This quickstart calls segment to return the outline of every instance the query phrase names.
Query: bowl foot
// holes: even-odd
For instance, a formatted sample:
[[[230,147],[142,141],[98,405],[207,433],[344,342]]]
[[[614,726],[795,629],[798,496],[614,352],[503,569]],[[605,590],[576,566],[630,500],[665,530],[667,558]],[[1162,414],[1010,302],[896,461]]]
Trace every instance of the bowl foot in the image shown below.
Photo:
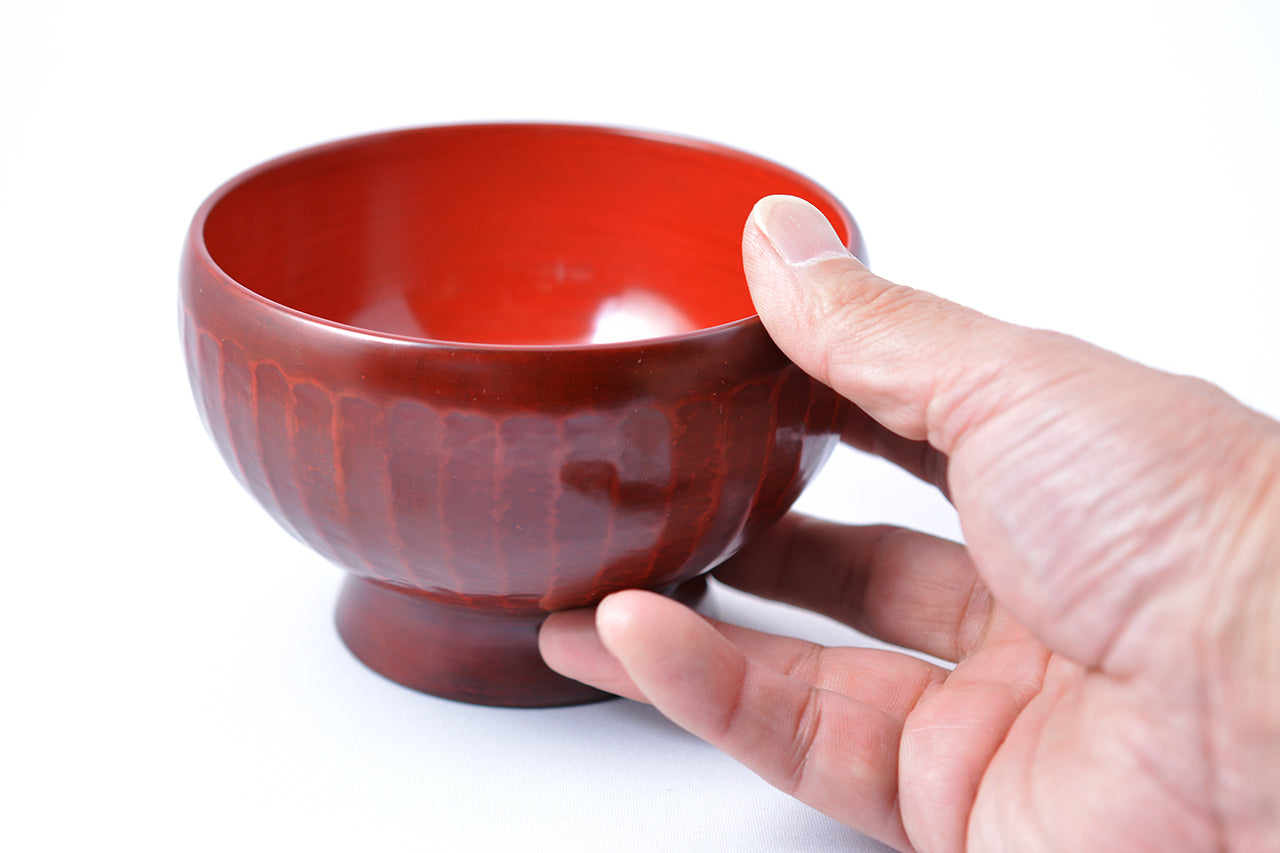
[[[338,632],[348,649],[369,668],[402,685],[440,697],[476,704],[517,707],[544,707],[580,704],[611,698],[613,696],[557,674],[543,663],[537,647],[537,632],[546,614],[540,611],[522,612],[498,609],[472,609],[355,576],[346,577],[335,612]],[[665,593],[694,606],[706,592],[706,579],[699,576]]]

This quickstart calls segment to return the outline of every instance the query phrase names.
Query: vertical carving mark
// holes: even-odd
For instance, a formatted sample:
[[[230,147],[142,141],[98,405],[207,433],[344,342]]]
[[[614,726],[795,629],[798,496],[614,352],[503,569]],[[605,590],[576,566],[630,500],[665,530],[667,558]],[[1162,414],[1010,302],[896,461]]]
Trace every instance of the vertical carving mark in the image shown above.
[[[228,441],[239,469],[242,482],[250,493],[277,519],[280,515],[280,509],[265,474],[256,420],[257,396],[252,369],[243,350],[233,342],[227,341],[222,344],[223,360],[220,375],[221,394],[225,407]]]
[[[550,610],[566,607],[584,597],[583,578],[592,577],[603,564],[608,542],[612,534],[612,505],[617,485],[616,461],[618,454],[616,428],[607,416],[596,413],[584,413],[565,418],[561,426],[561,440],[564,450],[557,476],[560,486],[554,504],[555,523],[553,533],[556,558],[556,572],[549,582],[542,604]]]
[[[738,550],[749,536],[762,527],[762,520],[773,521],[779,492],[786,491],[788,480],[794,479],[794,463],[788,463],[778,442],[780,431],[780,405],[783,398],[783,383],[779,377],[761,386],[768,392],[768,402],[751,411],[758,415],[758,426],[763,432],[764,450],[758,454],[759,463],[755,484],[737,530],[716,562],[723,560]]]
[[[838,442],[838,434],[843,425],[850,404],[829,388],[805,376],[808,394],[808,409],[806,413],[807,437],[799,466],[803,477],[806,481],[825,461]]]
[[[665,414],[654,408],[635,408],[620,419],[621,452],[616,471],[617,486],[611,510],[614,520],[605,560],[593,583],[596,594],[649,582],[648,577],[658,555],[658,545],[666,524],[673,481],[671,450],[671,422]]]
[[[292,477],[296,484],[312,535],[307,538],[308,543],[324,556],[345,567],[355,569],[343,559],[349,548],[332,532],[342,510],[336,491],[333,441],[332,406],[328,397],[322,389],[312,383],[300,383],[294,386],[290,418]]]
[[[241,483],[245,482],[237,460],[230,447],[225,409],[221,395],[221,371],[222,355],[217,339],[209,333],[200,332],[196,346],[195,359],[197,365],[196,398],[204,422],[227,465]]]
[[[389,580],[402,575],[403,564],[391,521],[390,484],[387,472],[387,431],[382,412],[368,401],[347,395],[339,400],[336,415],[337,444],[340,449],[338,471],[346,522],[353,544],[375,578]]]
[[[726,435],[719,453],[720,476],[723,486],[718,495],[714,514],[707,526],[707,532],[689,562],[699,569],[710,567],[727,556],[746,520],[760,482],[771,437],[772,414],[769,407],[770,385],[760,382],[740,386],[727,397]]]
[[[494,588],[493,573],[495,563],[494,544],[493,492],[496,431],[494,423],[486,417],[454,411],[445,416],[443,445],[446,450],[440,483],[441,499],[448,521],[446,529],[447,553],[454,580],[453,589],[463,594],[490,594]]]
[[[273,496],[274,514],[278,522],[293,535],[305,543],[312,544],[319,536],[308,517],[296,482],[293,478],[289,446],[289,427],[291,390],[284,376],[276,365],[264,362],[258,365],[254,373],[257,402],[256,411],[256,428],[259,457],[262,461],[265,483]]]
[[[405,561],[413,578],[424,589],[453,588],[446,554],[445,527],[440,500],[441,493],[440,472],[443,436],[443,421],[431,408],[415,402],[403,401],[393,405],[387,415],[387,466],[391,484],[392,508],[397,535]]]
[[[554,419],[532,415],[514,415],[503,420],[498,430],[506,469],[500,492],[497,551],[502,557],[503,593],[522,596],[542,595],[557,566],[553,543],[553,506],[558,490],[558,433]]]
[[[693,558],[695,546],[711,524],[719,503],[717,495],[725,475],[725,454],[727,431],[726,401],[721,394],[708,398],[696,399],[680,405],[675,410],[672,445],[674,449],[672,468],[676,481],[656,566],[662,573],[653,580],[655,586],[670,583],[682,574]]]
[[[751,511],[751,521],[742,536],[749,537],[773,522],[794,501],[803,485],[801,460],[805,445],[806,418],[810,407],[810,378],[795,369],[779,379],[775,392],[773,405],[774,425],[768,466]]]

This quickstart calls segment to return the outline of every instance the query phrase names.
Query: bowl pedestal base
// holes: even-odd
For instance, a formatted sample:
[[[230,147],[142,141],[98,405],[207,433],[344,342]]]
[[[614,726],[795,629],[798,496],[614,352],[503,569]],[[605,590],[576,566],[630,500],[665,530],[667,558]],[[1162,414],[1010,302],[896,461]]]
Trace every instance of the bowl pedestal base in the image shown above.
[[[517,707],[543,707],[584,704],[613,696],[559,675],[544,665],[537,647],[537,633],[546,613],[472,608],[444,602],[410,591],[348,574],[335,610],[338,633],[349,650],[368,667],[399,684],[436,696],[476,704]],[[689,605],[697,605],[706,591],[706,578],[697,577],[665,593]]]

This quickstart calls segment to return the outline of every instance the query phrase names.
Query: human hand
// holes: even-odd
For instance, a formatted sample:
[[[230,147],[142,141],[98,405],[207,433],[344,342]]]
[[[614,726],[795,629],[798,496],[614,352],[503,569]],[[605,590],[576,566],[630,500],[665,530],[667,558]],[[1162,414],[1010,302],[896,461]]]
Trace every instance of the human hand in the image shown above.
[[[823,647],[710,621],[656,594],[630,591],[607,597],[596,610],[552,615],[540,635],[543,655],[554,670],[654,706],[676,723],[724,750],[783,790],[890,846],[920,850],[1280,850],[1280,426],[1201,381],[1159,373],[1065,336],[1010,326],[926,294],[880,280],[849,255],[819,212],[794,198],[774,197],[759,202],[744,232],[744,262],[758,312],[779,346],[804,369],[848,397],[870,416],[852,421],[844,438],[943,487],[958,512],[966,545],[892,527],[845,527],[789,516],[714,573],[728,585],[823,612],[881,639],[956,663],[951,670],[896,651]]]

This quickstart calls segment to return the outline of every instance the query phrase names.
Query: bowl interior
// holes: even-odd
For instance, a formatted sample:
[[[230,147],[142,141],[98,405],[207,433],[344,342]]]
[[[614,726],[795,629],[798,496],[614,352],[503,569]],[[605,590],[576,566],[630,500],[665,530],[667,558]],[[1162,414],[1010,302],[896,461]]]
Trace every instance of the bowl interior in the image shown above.
[[[423,129],[371,136],[295,154],[259,169],[225,189],[210,206],[201,233],[213,261],[241,285],[275,302],[317,317],[367,330],[454,342],[517,345],[563,345],[638,339],[680,333],[739,320],[755,313],[743,278],[740,244],[744,221],[756,200],[773,192],[803,195],[824,210],[847,239],[852,226],[843,208],[815,184],[770,162],[708,144],[600,128],[538,125],[474,125]]]

